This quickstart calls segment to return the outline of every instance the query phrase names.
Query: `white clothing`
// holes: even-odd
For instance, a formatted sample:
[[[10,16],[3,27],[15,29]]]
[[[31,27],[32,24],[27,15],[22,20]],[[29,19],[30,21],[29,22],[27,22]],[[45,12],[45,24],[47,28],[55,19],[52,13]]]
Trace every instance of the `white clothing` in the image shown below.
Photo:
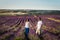
[[[26,22],[25,24],[25,28],[29,28],[29,22]]]
[[[37,29],[40,29],[42,25],[42,21],[38,21],[37,24]]]
[[[36,28],[37,26],[36,33],[37,35],[37,33],[40,34],[40,29],[42,25],[42,21],[38,21],[37,24]]]

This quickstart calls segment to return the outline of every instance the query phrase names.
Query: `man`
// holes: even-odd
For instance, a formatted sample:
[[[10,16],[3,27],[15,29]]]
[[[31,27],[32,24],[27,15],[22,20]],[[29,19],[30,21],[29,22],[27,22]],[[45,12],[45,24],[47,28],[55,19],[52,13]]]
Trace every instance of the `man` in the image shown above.
[[[44,38],[42,36],[42,32],[41,34],[42,30],[41,28],[43,23],[41,18],[40,18],[36,16],[34,17],[39,19],[38,20],[36,27],[36,32],[37,36],[41,39],[39,40],[44,40]]]
[[[36,27],[36,34],[40,35],[41,31],[42,22],[41,18],[38,17],[38,21]]]

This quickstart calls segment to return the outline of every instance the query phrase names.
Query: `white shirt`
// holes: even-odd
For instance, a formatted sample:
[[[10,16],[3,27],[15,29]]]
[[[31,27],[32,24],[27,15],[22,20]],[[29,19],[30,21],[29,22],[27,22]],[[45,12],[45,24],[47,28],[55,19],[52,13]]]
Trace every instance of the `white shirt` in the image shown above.
[[[40,29],[42,25],[42,21],[38,21],[37,24],[37,29]]]
[[[29,28],[29,22],[26,22],[25,24],[25,28]]]

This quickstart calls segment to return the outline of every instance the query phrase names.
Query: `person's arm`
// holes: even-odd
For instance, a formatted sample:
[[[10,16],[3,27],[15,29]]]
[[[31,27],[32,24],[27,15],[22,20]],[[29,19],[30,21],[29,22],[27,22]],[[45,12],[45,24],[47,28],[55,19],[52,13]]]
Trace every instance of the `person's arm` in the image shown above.
[[[29,22],[30,29],[32,26]]]
[[[37,29],[38,23],[37,21],[36,27]]]
[[[43,26],[43,21],[42,24]]]
[[[22,30],[24,31],[25,30],[25,26],[26,25],[22,26]],[[26,24],[25,22],[24,24]]]

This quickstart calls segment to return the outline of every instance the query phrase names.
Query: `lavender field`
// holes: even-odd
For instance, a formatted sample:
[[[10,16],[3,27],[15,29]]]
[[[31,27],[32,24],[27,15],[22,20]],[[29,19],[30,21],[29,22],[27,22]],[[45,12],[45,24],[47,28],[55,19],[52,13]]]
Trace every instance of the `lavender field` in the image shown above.
[[[32,28],[30,28],[29,35],[29,39],[32,40],[42,40],[39,38],[38,37],[35,33],[35,29],[34,29],[36,25],[37,21],[37,20],[38,19],[33,16],[0,16],[0,40],[25,40],[24,30],[23,30],[25,23],[26,19],[30,19],[29,20],[32,25]],[[42,34],[41,35],[43,38],[43,40],[60,40],[60,15],[40,15],[37,17],[41,17],[43,22],[43,24],[41,30]]]

